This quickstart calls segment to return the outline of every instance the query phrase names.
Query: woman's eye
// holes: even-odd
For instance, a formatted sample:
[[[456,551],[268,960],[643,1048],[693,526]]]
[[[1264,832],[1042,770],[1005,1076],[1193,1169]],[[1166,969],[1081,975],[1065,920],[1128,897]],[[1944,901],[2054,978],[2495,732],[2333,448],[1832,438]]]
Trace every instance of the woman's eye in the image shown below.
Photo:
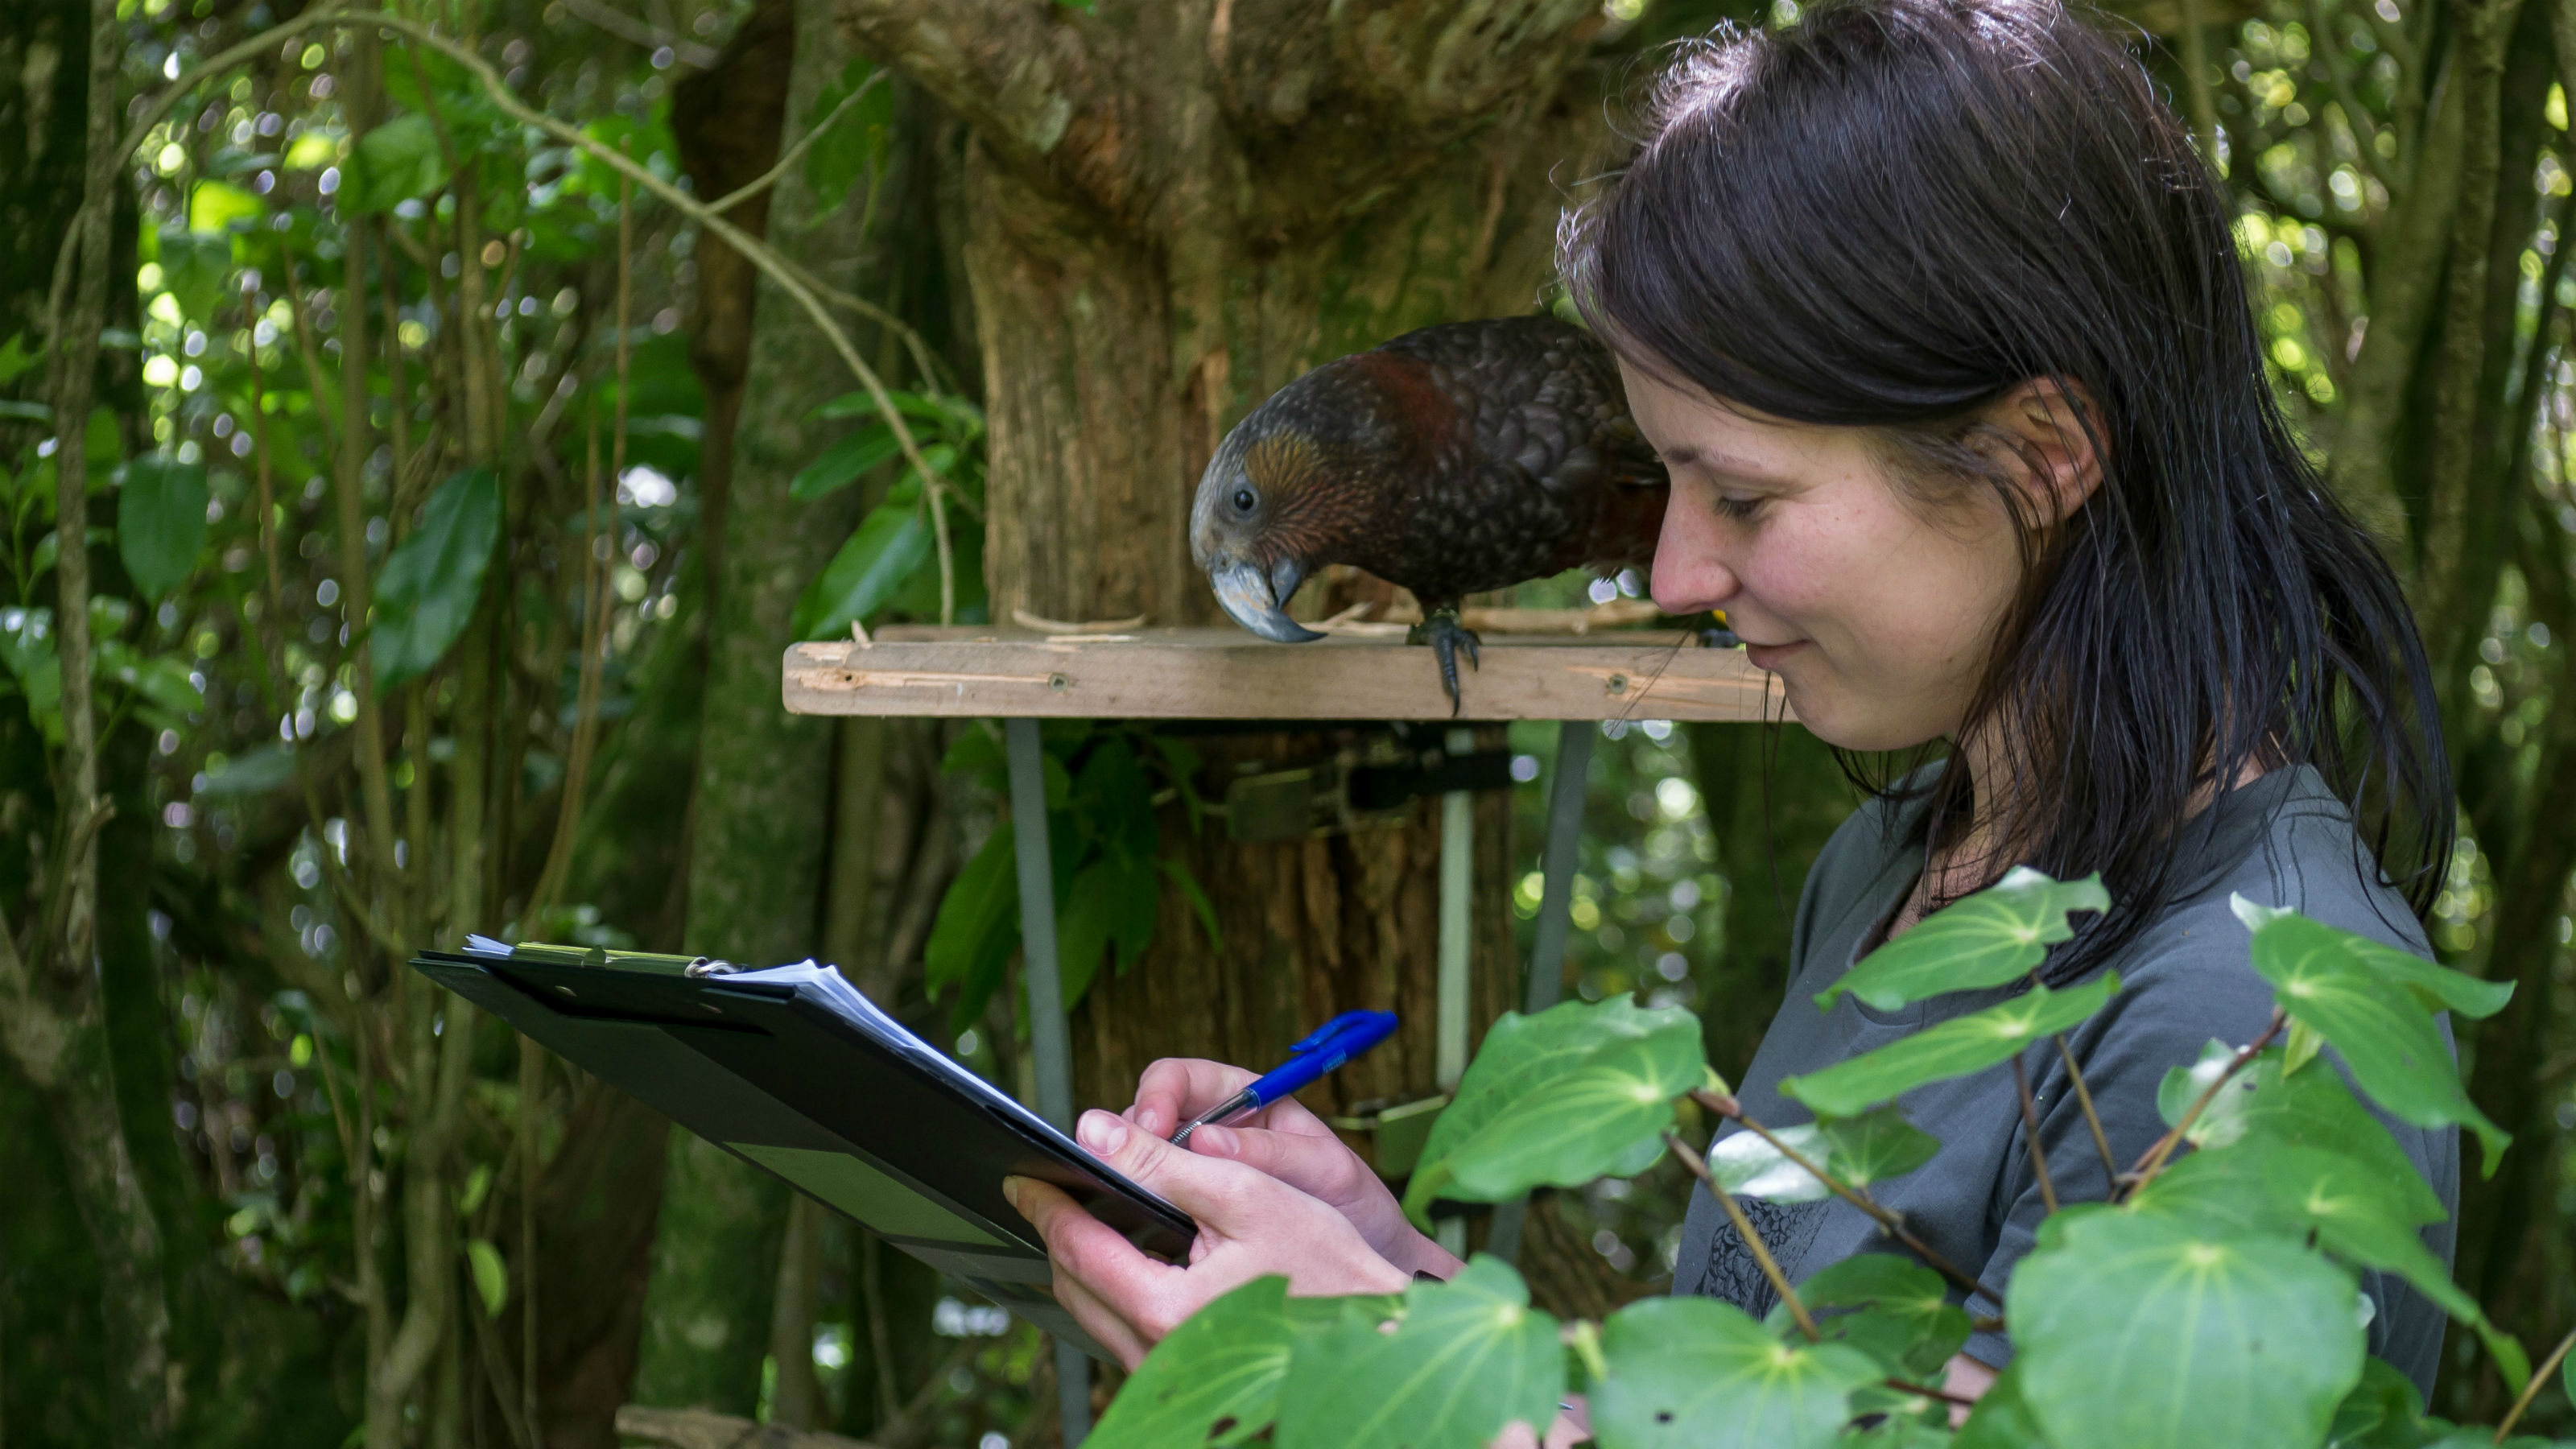
[[[1248,513],[1254,509],[1257,501],[1256,496],[1250,488],[1240,488],[1233,494],[1232,503],[1239,512]]]
[[[1758,509],[1762,501],[1759,497],[1737,497],[1720,495],[1712,500],[1712,506],[1720,515],[1733,519],[1741,520],[1751,517]]]

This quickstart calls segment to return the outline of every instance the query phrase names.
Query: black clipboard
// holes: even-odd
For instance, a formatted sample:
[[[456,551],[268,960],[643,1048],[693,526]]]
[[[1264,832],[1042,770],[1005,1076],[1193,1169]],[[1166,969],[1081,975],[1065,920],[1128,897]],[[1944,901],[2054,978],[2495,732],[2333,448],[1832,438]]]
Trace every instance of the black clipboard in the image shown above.
[[[556,946],[509,947],[477,938],[468,953],[424,952],[410,963],[424,975],[706,1139],[765,1170],[1050,1333],[1109,1358],[1054,1301],[1044,1245],[1000,1193],[1002,1178],[1015,1175],[1051,1182],[1150,1255],[1183,1262],[1197,1229],[1187,1215],[1110,1167],[1022,1105],[885,1016],[828,966],[711,975],[690,958]]]

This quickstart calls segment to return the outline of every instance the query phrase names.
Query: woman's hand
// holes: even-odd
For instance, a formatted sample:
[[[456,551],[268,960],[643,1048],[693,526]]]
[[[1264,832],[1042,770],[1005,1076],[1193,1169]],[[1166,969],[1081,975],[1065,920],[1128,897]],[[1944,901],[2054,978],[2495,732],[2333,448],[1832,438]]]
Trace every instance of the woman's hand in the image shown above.
[[[1259,1170],[1340,1211],[1378,1254],[1409,1274],[1422,1270],[1444,1279],[1454,1275],[1464,1264],[1413,1228],[1385,1183],[1324,1123],[1291,1098],[1264,1107],[1232,1127],[1203,1126],[1192,1133],[1186,1145],[1191,1153],[1238,1162]],[[1167,1139],[1179,1124],[1228,1099],[1257,1077],[1241,1067],[1200,1059],[1162,1059],[1149,1066],[1141,1078],[1135,1103],[1120,1115],[1129,1123],[1158,1140]]]
[[[1200,1227],[1185,1268],[1151,1259],[1049,1184],[1026,1178],[1005,1179],[1004,1194],[1038,1230],[1049,1251],[1058,1303],[1131,1371],[1163,1336],[1203,1305],[1251,1279],[1275,1273],[1287,1276],[1292,1295],[1319,1296],[1401,1292],[1412,1274],[1377,1253],[1343,1212],[1241,1161],[1192,1153],[1103,1110],[1085,1113],[1075,1134],[1083,1145],[1133,1180],[1190,1214]]]

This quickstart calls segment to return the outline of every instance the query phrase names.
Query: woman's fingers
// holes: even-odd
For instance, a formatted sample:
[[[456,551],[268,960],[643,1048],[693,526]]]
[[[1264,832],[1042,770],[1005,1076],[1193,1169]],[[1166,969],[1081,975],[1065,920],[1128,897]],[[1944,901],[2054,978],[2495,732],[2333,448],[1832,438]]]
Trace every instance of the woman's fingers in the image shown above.
[[[1168,1139],[1178,1126],[1233,1096],[1256,1079],[1258,1074],[1240,1067],[1203,1059],[1158,1059],[1141,1075],[1136,1101],[1118,1115],[1155,1136]],[[1291,1098],[1261,1108],[1248,1122],[1271,1130],[1309,1136],[1332,1136],[1331,1129]]]
[[[1071,1279],[1092,1308],[1117,1324],[1141,1356],[1143,1346],[1159,1340],[1182,1315],[1171,1311],[1181,1270],[1152,1260],[1049,1183],[1017,1177],[1004,1180],[1006,1194],[1043,1237],[1059,1286]],[[1086,1328],[1095,1328],[1092,1319],[1076,1315]],[[1123,1347],[1104,1338],[1104,1345],[1124,1353]],[[1076,1307],[1059,1295],[1070,1311]]]
[[[1140,1078],[1136,1101],[1123,1115],[1141,1130],[1159,1138],[1168,1138],[1179,1124],[1220,1103],[1256,1079],[1255,1072],[1209,1060],[1165,1058],[1151,1063]]]
[[[1053,1276],[1052,1291],[1059,1305],[1099,1343],[1119,1359],[1123,1367],[1132,1372],[1152,1348],[1122,1316],[1074,1277],[1060,1271]]]
[[[1195,1153],[1234,1161],[1265,1173],[1322,1200],[1340,1206],[1356,1203],[1362,1197],[1360,1176],[1369,1172],[1356,1156],[1336,1138],[1244,1127],[1224,1128],[1210,1126],[1193,1133],[1189,1146]]]

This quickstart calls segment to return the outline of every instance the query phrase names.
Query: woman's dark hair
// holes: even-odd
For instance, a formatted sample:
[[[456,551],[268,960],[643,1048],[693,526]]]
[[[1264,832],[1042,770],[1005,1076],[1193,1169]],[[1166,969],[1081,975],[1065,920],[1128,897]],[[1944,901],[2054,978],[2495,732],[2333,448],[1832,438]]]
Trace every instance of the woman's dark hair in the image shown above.
[[[2377,870],[2424,912],[2451,854],[2454,800],[2425,653],[2395,576],[2304,455],[2271,393],[2221,188],[2139,64],[2116,41],[2050,0],[1826,0],[1779,30],[1727,30],[1682,46],[1651,92],[1637,155],[1564,225],[1559,263],[1575,304],[1630,363],[1761,415],[1877,430],[1900,477],[1929,501],[1981,483],[2001,495],[2023,549],[2024,584],[1961,732],[1993,728],[2021,776],[1998,790],[1997,834],[2016,860],[2061,877],[2101,871],[2117,905],[2056,955],[2046,974],[2062,982],[2093,968],[2196,882],[2181,878],[2185,820],[2226,798],[2245,769],[2312,764],[2352,806]],[[1975,420],[1980,410],[2033,379],[2055,379],[2079,400],[2104,476],[2092,497],[2063,523],[2047,525]],[[1963,759],[1916,791],[1932,840],[1951,840],[1973,814]],[[1844,758],[1856,781],[1885,791],[1902,766]]]

